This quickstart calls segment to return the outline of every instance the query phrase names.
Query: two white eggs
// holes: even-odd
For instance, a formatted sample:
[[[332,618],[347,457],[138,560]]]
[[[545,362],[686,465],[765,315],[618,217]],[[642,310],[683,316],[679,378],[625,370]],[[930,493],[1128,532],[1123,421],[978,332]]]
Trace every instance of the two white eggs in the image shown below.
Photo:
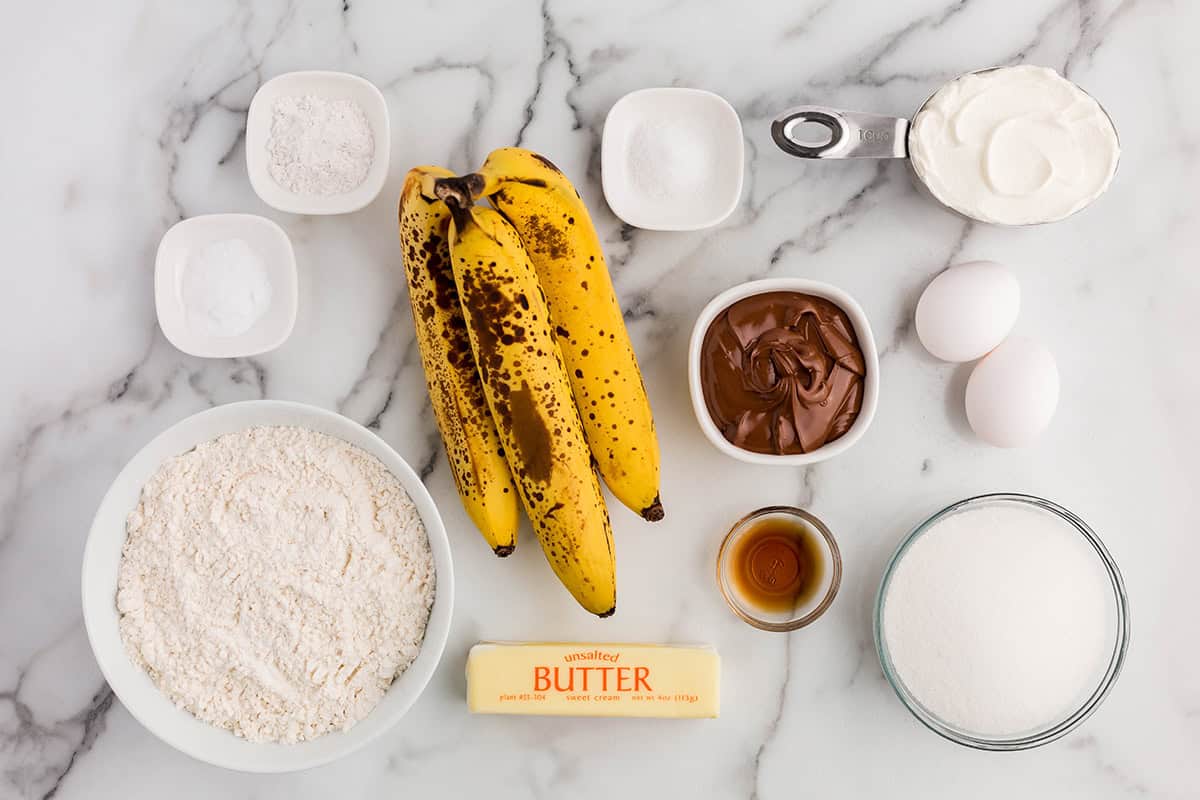
[[[1049,425],[1057,406],[1061,384],[1054,356],[1041,343],[1023,336],[1009,336],[1020,310],[1020,287],[1013,273],[997,262],[977,261],[951,267],[934,278],[925,289],[917,305],[915,320],[917,334],[924,347],[935,357],[952,363],[981,359],[971,373],[966,389],[965,406],[968,422],[981,440],[999,447],[1011,448],[1032,444]]]

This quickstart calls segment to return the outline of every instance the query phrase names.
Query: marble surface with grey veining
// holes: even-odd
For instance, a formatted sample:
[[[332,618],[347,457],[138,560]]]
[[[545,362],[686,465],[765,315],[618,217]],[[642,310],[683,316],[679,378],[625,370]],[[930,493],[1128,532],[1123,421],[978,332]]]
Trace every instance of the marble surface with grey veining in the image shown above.
[[[1199,5],[1161,0],[831,0],[598,3],[584,0],[137,3],[48,2],[7,5],[0,30],[2,265],[0,277],[0,798],[33,798],[608,797],[1198,798],[1200,793],[1200,653],[1196,570],[1200,560],[1200,389],[1195,324],[1200,295],[1200,103]],[[158,431],[212,404],[263,397],[302,401],[337,410],[377,431],[421,472],[451,528],[460,591],[447,656],[427,692],[394,732],[341,762],[294,776],[252,776],[223,771],[186,758],[144,731],[106,688],[83,633],[78,585],[81,552],[94,508],[123,463]],[[511,560],[498,563],[472,532],[456,500],[428,405],[399,269],[394,206],[404,169],[424,162],[468,171],[493,148],[514,143],[541,150],[575,178],[599,225],[659,424],[668,520],[653,528],[614,507],[621,605],[613,620],[588,619],[561,591],[530,538]],[[1125,571],[1134,631],[1126,669],[1106,705],[1074,735],[1037,751],[1004,755],[967,751],[928,734],[899,704],[882,678],[869,631],[872,598],[885,560],[909,526],[947,502],[987,490],[1024,490],[1056,499],[1093,523]],[[970,68],[1020,62],[1054,66],[1094,94],[1116,120],[1124,152],[1112,190],[1090,209],[1063,223],[1020,230],[970,225],[921,198],[898,162],[806,163],[784,156],[768,138],[771,116],[793,103],[810,102],[906,115],[942,82]],[[714,293],[750,277],[807,276],[840,284],[865,306],[882,352],[882,403],[868,436],[845,455],[807,470],[744,466],[705,442],[689,409],[684,352],[694,316]],[[712,642],[724,658],[721,719],[697,722],[470,717],[464,706],[465,650],[480,638]],[[248,187],[242,146],[247,104],[262,81],[287,70],[342,69],[368,77],[386,94],[393,122],[391,178],[376,203],[349,217],[296,217],[267,209]],[[152,263],[158,239],[175,221],[201,213],[261,213],[279,222],[294,241],[300,268],[300,315],[291,339],[275,352],[251,359],[197,360],[167,344],[153,316]],[[607,108],[626,91],[654,85],[700,86],[726,96],[744,119],[748,172],[741,204],[722,226],[695,233],[650,233],[621,225],[600,194],[599,141]],[[920,288],[947,264],[976,257],[1005,261],[1018,272],[1024,296],[1018,331],[1044,340],[1057,355],[1064,384],[1058,418],[1034,448],[991,450],[971,438],[960,405],[968,368],[937,363],[923,353],[910,325]],[[818,625],[787,636],[752,631],[725,609],[712,578],[716,546],[727,524],[751,508],[772,503],[803,504],[825,518],[839,538],[847,568],[840,598]]]

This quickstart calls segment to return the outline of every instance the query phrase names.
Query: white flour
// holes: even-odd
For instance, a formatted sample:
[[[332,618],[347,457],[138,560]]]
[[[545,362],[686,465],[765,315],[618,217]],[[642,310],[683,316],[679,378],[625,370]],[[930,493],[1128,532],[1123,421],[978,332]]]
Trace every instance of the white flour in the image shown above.
[[[259,427],[217,438],[163,464],[145,486],[138,507],[129,515],[117,594],[121,633],[128,652],[170,699],[199,718],[251,740],[294,742],[349,728],[373,709],[396,676],[409,666],[420,650],[434,595],[435,573],[425,528],[407,492],[377,458],[337,438],[295,427]]]
[[[296,194],[308,196],[329,196],[347,193],[358,187],[366,178],[374,158],[374,141],[370,124],[362,107],[355,101],[346,99],[330,100],[315,95],[279,97],[274,104],[271,133],[267,143],[269,173],[280,186]]]

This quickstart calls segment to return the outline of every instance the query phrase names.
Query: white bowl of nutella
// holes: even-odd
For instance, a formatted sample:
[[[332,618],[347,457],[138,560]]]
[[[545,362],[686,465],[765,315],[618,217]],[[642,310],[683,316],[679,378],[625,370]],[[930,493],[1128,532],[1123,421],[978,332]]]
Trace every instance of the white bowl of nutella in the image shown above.
[[[874,417],[879,395],[879,366],[877,349],[867,316],[852,296],[830,284],[799,278],[776,278],[743,283],[719,294],[702,310],[694,326],[689,347],[689,385],[694,413],[702,431],[718,450],[748,463],[793,466],[816,463],[842,453],[862,437]]]
[[[784,112],[772,124],[772,136],[779,147],[793,156],[820,159],[861,158],[907,158],[914,182],[944,207],[968,219],[1003,226],[1035,225],[1064,219],[1090,205],[1109,187],[1121,156],[1119,140],[1111,118],[1093,97],[1052,69],[1029,65],[986,68],[961,75],[938,89],[921,106],[912,119],[804,105]]]

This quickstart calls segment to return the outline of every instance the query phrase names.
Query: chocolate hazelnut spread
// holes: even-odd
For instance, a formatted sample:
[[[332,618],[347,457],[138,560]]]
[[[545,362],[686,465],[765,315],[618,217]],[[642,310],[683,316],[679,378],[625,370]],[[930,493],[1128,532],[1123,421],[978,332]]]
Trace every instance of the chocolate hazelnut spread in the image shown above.
[[[726,439],[736,446],[757,453],[786,455],[811,452],[847,433],[862,408],[866,363],[855,331],[845,311],[827,299],[797,292],[768,292],[741,299],[722,311],[708,327],[701,349],[700,375],[706,407],[711,417]]]

